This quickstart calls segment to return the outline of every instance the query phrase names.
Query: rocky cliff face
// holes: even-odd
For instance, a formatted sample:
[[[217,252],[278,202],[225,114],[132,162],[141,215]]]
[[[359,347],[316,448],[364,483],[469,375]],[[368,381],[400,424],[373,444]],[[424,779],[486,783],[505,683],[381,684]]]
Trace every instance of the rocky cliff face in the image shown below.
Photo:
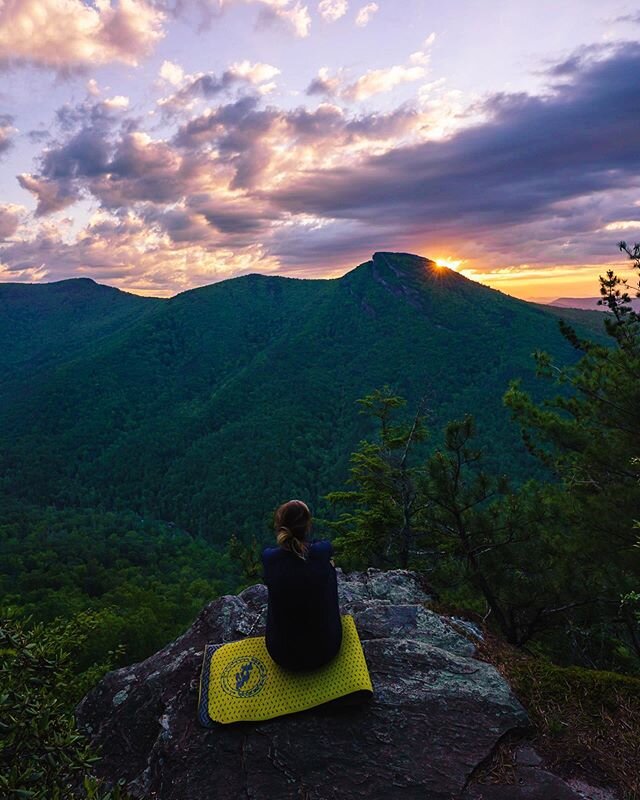
[[[224,596],[206,606],[187,633],[145,661],[110,673],[77,707],[78,725],[103,752],[100,773],[111,781],[123,778],[134,797],[164,800],[302,800],[349,800],[353,798],[420,800],[574,800],[586,797],[541,767],[537,755],[525,742],[531,727],[526,712],[499,673],[490,665],[475,658],[473,626],[465,637],[445,618],[428,609],[429,599],[416,574],[403,570],[344,574],[338,569],[341,612],[354,615],[374,686],[374,697],[363,706],[351,707],[328,705],[261,723],[239,723],[207,730],[198,725],[196,714],[199,676],[204,645],[264,634],[267,588],[256,584],[237,596]],[[474,770],[490,755],[502,737],[510,733],[523,736],[515,786],[482,785],[473,781]]]

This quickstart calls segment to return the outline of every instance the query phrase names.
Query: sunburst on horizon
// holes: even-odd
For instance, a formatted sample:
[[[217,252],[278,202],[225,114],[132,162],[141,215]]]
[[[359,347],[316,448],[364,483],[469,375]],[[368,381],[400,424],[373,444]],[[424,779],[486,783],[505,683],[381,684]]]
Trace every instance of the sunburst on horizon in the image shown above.
[[[435,258],[434,261],[438,267],[446,267],[455,271],[465,260],[456,260],[449,257],[447,258]]]

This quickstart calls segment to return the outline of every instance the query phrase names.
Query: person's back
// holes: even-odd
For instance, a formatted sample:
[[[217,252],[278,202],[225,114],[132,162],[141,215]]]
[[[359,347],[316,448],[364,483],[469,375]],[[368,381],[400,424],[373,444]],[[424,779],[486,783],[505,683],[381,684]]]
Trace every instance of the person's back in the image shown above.
[[[308,508],[300,501],[292,501],[279,508],[284,510],[277,519],[279,547],[264,548],[262,555],[265,583],[268,588],[268,605],[266,631],[266,646],[273,660],[284,668],[295,670],[314,669],[330,661],[341,650],[342,628],[338,597],[336,572],[331,559],[333,552],[331,543],[327,541],[306,541],[304,535],[296,537],[296,544],[291,543],[291,529],[279,520],[289,521],[293,513],[294,522],[290,524],[295,532],[296,513],[302,527],[298,527],[298,534],[307,532],[310,522]]]

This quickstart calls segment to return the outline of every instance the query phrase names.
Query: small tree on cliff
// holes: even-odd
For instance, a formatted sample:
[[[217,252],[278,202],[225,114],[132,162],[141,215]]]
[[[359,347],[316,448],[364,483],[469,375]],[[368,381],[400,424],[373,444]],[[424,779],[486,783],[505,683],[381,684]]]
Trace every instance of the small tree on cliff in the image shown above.
[[[241,584],[237,589],[238,592],[247,587],[261,580],[263,570],[261,556],[261,547],[254,533],[249,544],[243,544],[234,532],[227,542],[227,553],[232,561],[236,564],[240,573]]]
[[[406,424],[393,424],[391,419],[393,411],[405,405],[406,401],[393,393],[390,386],[386,385],[357,401],[361,405],[360,413],[373,415],[380,422],[380,435],[377,441],[362,440],[357,451],[352,454],[350,476],[347,482],[355,485],[355,489],[328,493],[325,497],[331,504],[346,504],[355,510],[343,512],[338,520],[326,523],[339,533],[334,542],[337,554],[343,563],[374,565],[384,567],[397,566],[408,567],[411,552],[421,532],[420,521],[423,510],[419,502],[416,480],[420,467],[411,465],[411,451],[415,444],[429,436],[425,427],[424,398],[421,402],[412,421]]]
[[[434,587],[448,596],[461,597],[491,619],[509,642],[522,646],[543,630],[563,625],[567,614],[576,608],[592,604],[597,599],[583,591],[583,562],[564,538],[544,491],[531,482],[516,493],[511,492],[506,476],[491,477],[481,468],[482,453],[470,444],[476,430],[472,415],[451,422],[445,427],[444,442],[422,463],[411,465],[409,455],[414,442],[426,437],[421,407],[410,424],[393,425],[390,415],[407,402],[385,387],[360,400],[364,413],[372,413],[380,422],[380,441],[363,441],[353,456],[349,482],[355,485],[354,490],[333,492],[326,496],[330,502],[350,504],[352,510],[343,513],[339,521],[327,523],[340,533],[333,542],[342,565],[428,569]]]
[[[482,467],[482,452],[472,445],[476,425],[472,415],[468,414],[461,420],[453,420],[445,426],[443,446],[430,455],[418,490],[425,510],[424,524],[429,533],[429,540],[441,556],[441,564],[432,577],[434,584],[448,594],[460,592],[461,587],[469,587],[475,597],[482,599],[485,605],[484,618],[493,621],[507,641],[517,646],[523,646],[540,633],[564,625],[567,615],[575,609],[593,604],[597,599],[583,591],[583,565],[572,549],[572,542],[563,538],[553,509],[548,502],[548,489],[530,481],[514,492],[506,475],[491,476]],[[454,570],[447,570],[446,563],[454,565]]]

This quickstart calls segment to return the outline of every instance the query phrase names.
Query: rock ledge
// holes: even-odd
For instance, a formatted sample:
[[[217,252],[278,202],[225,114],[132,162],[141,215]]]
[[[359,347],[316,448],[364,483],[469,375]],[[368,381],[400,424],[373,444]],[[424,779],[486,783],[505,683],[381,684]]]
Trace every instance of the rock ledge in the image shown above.
[[[503,678],[491,665],[476,659],[472,635],[468,639],[428,608],[430,598],[416,574],[402,569],[385,572],[371,569],[360,573],[338,573],[341,612],[354,615],[371,675],[375,695],[366,705],[355,707],[326,706],[260,723],[242,723],[205,730],[197,723],[196,712],[199,676],[204,645],[264,634],[267,593],[265,585],[253,585],[237,596],[227,595],[207,605],[185,634],[145,661],[107,674],[77,707],[78,725],[101,751],[100,774],[111,782],[124,778],[133,797],[163,800],[295,800],[340,800],[384,798],[391,800],[575,800],[589,797],[543,769],[531,747],[518,770],[518,784],[507,786],[473,784],[469,778],[506,734],[526,736],[531,729],[527,714]]]

